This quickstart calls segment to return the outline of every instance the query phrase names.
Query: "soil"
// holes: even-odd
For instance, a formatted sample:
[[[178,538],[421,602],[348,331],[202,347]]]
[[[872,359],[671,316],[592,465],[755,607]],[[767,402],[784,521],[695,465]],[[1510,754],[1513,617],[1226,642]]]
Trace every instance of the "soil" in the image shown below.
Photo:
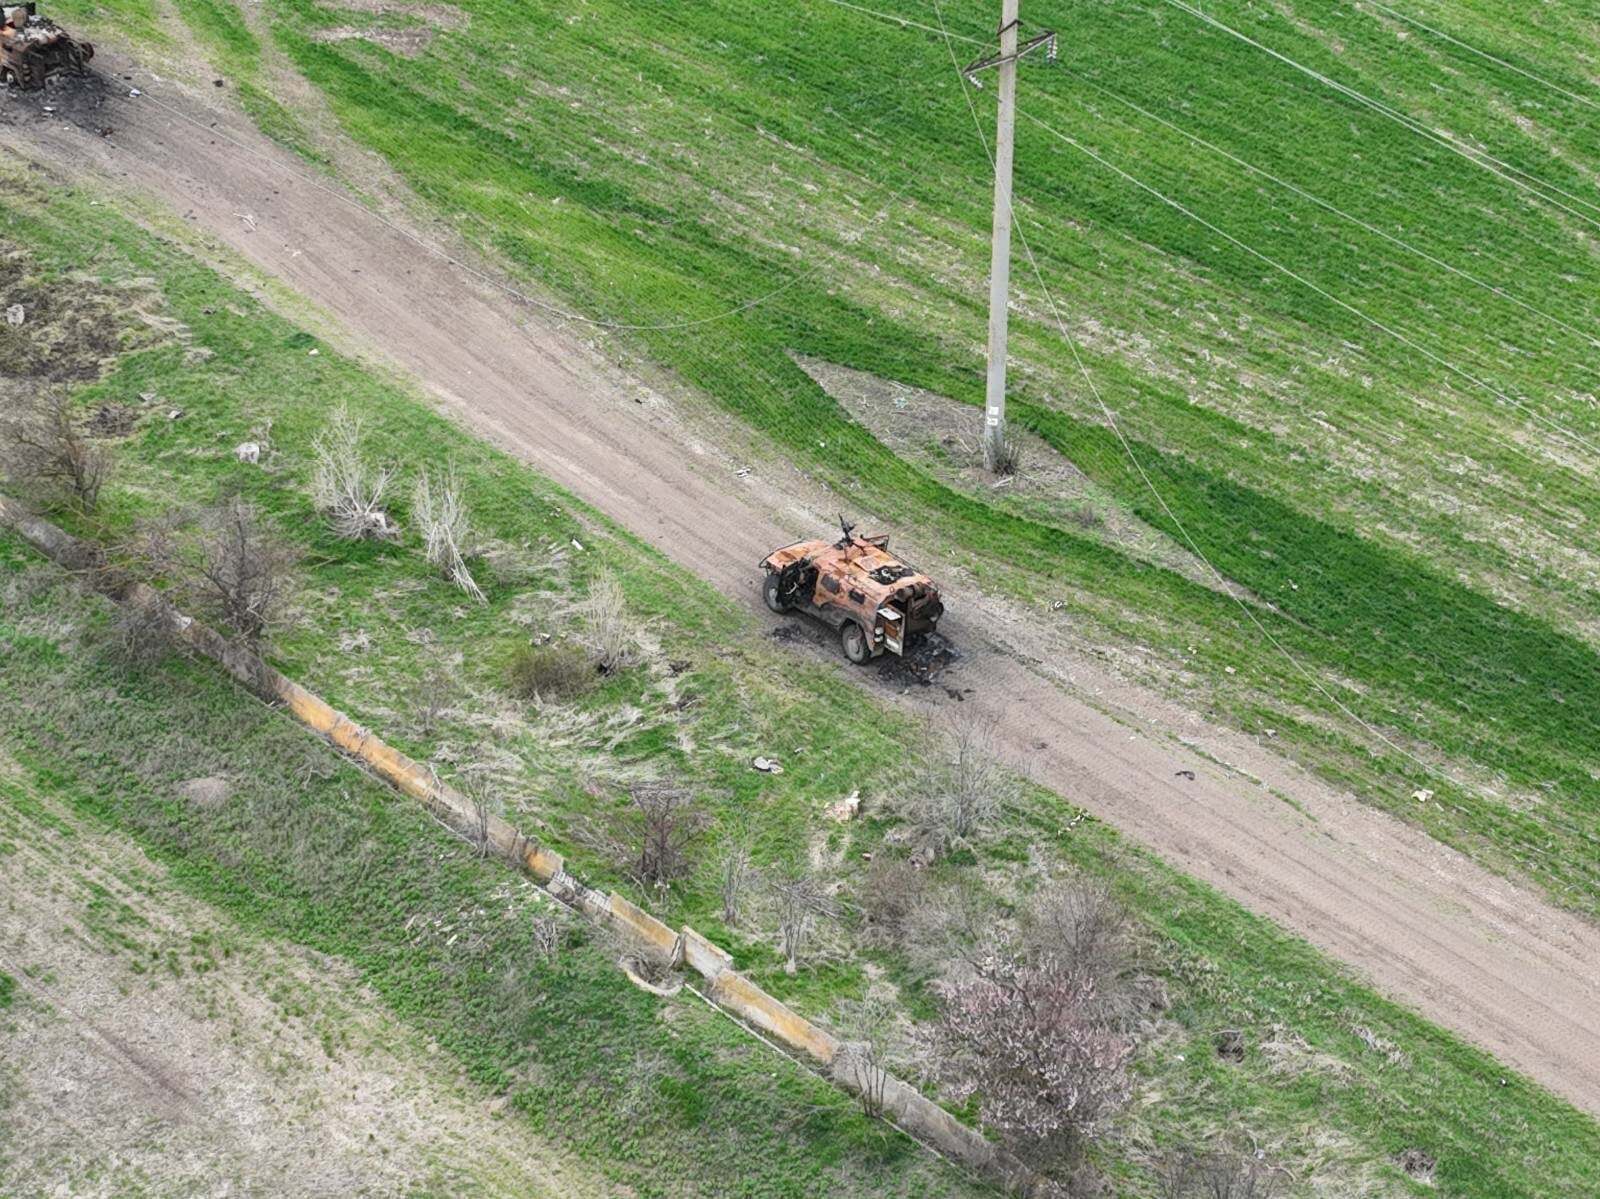
[[[1193,711],[1111,672],[1073,640],[1067,624],[983,595],[913,544],[907,549],[944,583],[950,614],[941,629],[963,656],[940,672],[935,687],[905,687],[873,668],[839,667],[840,676],[906,704],[953,706],[955,694],[1001,729],[1002,748],[1017,767],[1191,873],[1355,967],[1379,988],[1592,1112],[1600,1106],[1600,930],[1290,764],[1247,735],[1210,725]],[[118,77],[130,74],[144,96],[112,95],[104,104],[110,139],[63,120],[30,121],[13,130],[12,145],[56,170],[159,197],[201,230],[324,310],[325,332],[343,349],[409,372],[448,410],[727,594],[762,612],[755,564],[772,549],[830,527],[838,502],[792,472],[750,471],[720,447],[744,445],[748,433],[687,416],[609,365],[578,336],[423,247],[397,209],[382,218],[308,172],[203,89],[160,82],[100,51]],[[804,640],[794,651],[830,660],[837,650]]]

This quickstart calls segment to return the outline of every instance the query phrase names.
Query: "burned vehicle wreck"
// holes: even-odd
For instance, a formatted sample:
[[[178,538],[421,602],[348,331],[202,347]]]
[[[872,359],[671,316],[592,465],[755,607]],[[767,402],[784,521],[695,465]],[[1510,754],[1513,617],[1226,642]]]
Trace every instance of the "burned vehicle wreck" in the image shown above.
[[[52,21],[37,14],[35,2],[0,7],[0,85],[12,85],[27,91],[44,88],[47,79],[64,73],[84,74],[95,51],[90,43],[76,41]]]
[[[820,539],[800,542],[773,552],[760,563],[764,570],[763,599],[773,612],[804,611],[839,630],[843,653],[851,662],[862,664],[886,652],[902,656],[915,639],[932,632],[944,611],[939,591],[931,579],[889,552],[887,535],[857,536],[853,526],[841,519],[842,538],[832,542]]]

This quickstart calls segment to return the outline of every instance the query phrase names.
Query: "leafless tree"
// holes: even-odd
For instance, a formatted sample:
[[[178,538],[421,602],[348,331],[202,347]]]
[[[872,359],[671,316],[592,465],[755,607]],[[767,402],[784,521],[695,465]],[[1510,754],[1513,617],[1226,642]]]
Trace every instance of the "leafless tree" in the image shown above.
[[[416,702],[416,717],[419,730],[424,737],[432,737],[448,708],[455,684],[453,674],[443,663],[435,662],[428,667],[424,674]]]
[[[498,815],[502,805],[495,795],[487,770],[475,764],[463,771],[457,779],[457,790],[467,802],[466,825],[463,833],[480,859],[487,857],[490,849],[490,830],[493,819]]]
[[[719,889],[724,924],[731,928],[738,926],[745,894],[753,878],[754,872],[751,852],[748,844],[737,842],[732,844],[724,851],[719,866]]]
[[[93,512],[112,464],[108,450],[91,440],[73,416],[71,400],[65,391],[50,387],[26,396],[0,416],[0,469],[9,485],[42,498],[64,496],[85,513]]]
[[[903,782],[910,818],[945,845],[968,841],[993,821],[1002,809],[1016,798],[1019,790],[1015,778],[1002,764],[993,739],[993,722],[973,712],[964,715],[942,727],[929,723],[924,730],[922,743]]]
[[[1131,1093],[1127,1065],[1134,1049],[1131,1039],[1107,1027],[1097,1016],[1094,984],[1053,953],[1027,958],[1012,938],[1002,938],[966,978],[937,984],[943,1007],[933,1033],[940,1058],[958,1099],[978,1095],[982,1120],[1025,1158],[1045,1167],[1068,1157],[1099,1134]]]
[[[861,882],[857,902],[863,918],[863,933],[875,944],[894,949],[902,945],[915,915],[923,905],[928,891],[927,873],[914,867],[908,860],[880,852],[869,865]]]
[[[884,1115],[889,1076],[887,1061],[894,1014],[889,1005],[878,999],[867,998],[845,1012],[843,1022],[847,1029],[847,1036],[835,1065],[836,1077],[857,1096],[865,1115],[876,1120]]]
[[[328,424],[312,443],[315,456],[312,484],[313,500],[318,510],[324,514],[336,536],[349,540],[393,538],[399,531],[382,507],[385,494],[395,472],[394,467],[374,465],[365,458],[362,442],[363,423],[342,404],[333,414]]]
[[[149,667],[161,662],[174,649],[175,633],[168,614],[156,605],[132,602],[117,605],[112,626],[112,647],[117,659],[128,666]]]
[[[424,540],[424,551],[428,561],[459,589],[478,602],[487,602],[464,558],[470,551],[471,528],[461,494],[461,482],[453,466],[437,481],[425,468],[419,475],[413,491],[412,516]]]
[[[242,497],[234,496],[198,511],[175,510],[144,523],[125,549],[140,572],[169,579],[177,606],[200,609],[198,613],[223,625],[245,644],[256,647],[279,619],[289,586],[292,553],[275,539],[260,512]]]
[[[604,571],[594,579],[579,609],[585,623],[585,640],[600,670],[608,674],[627,668],[638,661],[640,652],[639,629],[636,619],[629,613],[623,591],[615,576]]]
[[[768,886],[777,918],[787,974],[795,974],[800,951],[820,921],[839,918],[842,909],[820,880],[808,872],[801,871],[769,879]]]
[[[623,870],[639,885],[662,893],[692,869],[692,849],[707,825],[706,811],[691,790],[669,782],[645,782],[630,786],[625,803],[579,826],[574,836]]]

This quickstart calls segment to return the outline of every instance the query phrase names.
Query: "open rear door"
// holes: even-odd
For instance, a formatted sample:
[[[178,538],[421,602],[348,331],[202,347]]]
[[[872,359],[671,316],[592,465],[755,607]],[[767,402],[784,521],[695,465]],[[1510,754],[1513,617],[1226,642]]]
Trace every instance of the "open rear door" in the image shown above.
[[[905,636],[905,621],[903,613],[894,608],[885,606],[878,610],[878,617],[884,633],[884,645],[886,649],[898,655],[903,655]]]

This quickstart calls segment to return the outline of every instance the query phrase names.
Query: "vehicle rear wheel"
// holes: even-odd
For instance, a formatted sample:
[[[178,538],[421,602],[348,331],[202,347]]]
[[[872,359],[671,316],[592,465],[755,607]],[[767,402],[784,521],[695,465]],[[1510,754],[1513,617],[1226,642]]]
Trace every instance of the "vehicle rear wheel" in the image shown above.
[[[780,614],[789,611],[792,606],[782,595],[780,575],[774,573],[769,573],[764,581],[762,591],[765,604],[772,611]]]
[[[841,629],[841,644],[845,657],[853,663],[859,665],[866,663],[871,657],[871,644],[862,628],[852,620],[847,622]]]

